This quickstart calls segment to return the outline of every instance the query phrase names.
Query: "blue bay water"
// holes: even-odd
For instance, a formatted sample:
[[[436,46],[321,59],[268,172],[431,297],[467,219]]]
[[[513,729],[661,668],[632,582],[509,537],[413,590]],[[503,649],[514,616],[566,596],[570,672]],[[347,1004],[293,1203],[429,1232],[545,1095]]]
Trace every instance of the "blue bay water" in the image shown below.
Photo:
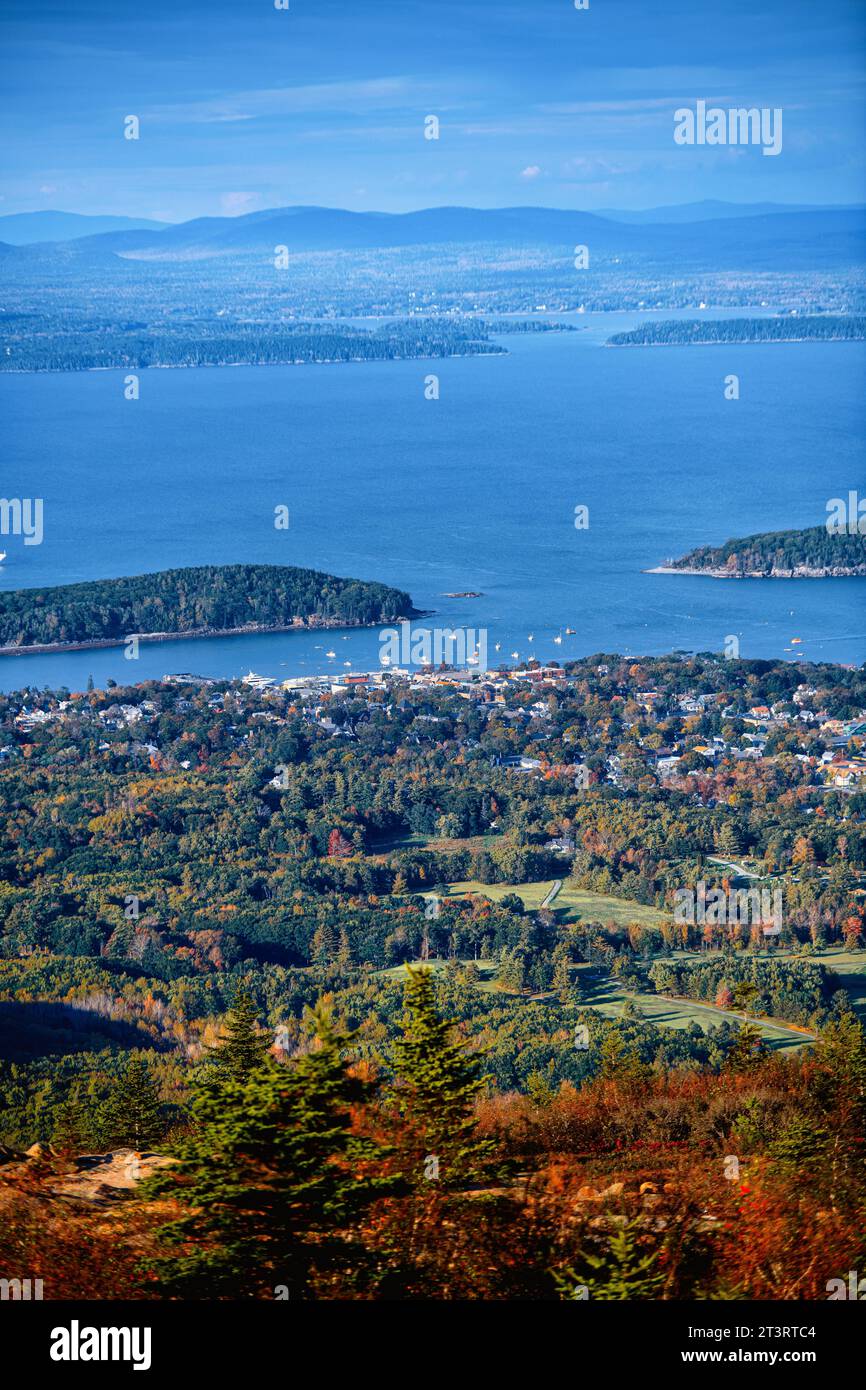
[[[745,657],[792,657],[862,663],[866,657],[865,580],[724,581],[641,572],[693,547],[759,531],[823,524],[828,498],[866,492],[866,343],[825,343],[614,349],[603,346],[608,335],[648,317],[624,314],[574,316],[579,333],[503,337],[508,356],[351,365],[144,371],[137,403],[124,400],[122,372],[0,375],[4,496],[44,498],[44,542],[28,548],[20,537],[6,537],[0,588],[30,587],[205,563],[259,562],[299,565],[400,586],[434,616],[421,625],[487,629],[489,663],[531,656],[560,659],[600,651],[650,655],[676,649],[720,651],[732,633]],[[122,684],[184,670],[227,677],[255,670],[275,677],[378,666],[379,632],[351,630],[141,644],[138,661],[125,661],[122,649],[0,658],[0,687],[102,685],[110,676]],[[440,378],[440,400],[425,400],[424,379],[431,372]],[[724,400],[724,377],[740,377],[740,400]],[[274,528],[276,506],[290,508],[289,530]],[[589,506],[589,529],[574,529],[577,505]],[[478,599],[447,599],[447,591],[481,590]]]

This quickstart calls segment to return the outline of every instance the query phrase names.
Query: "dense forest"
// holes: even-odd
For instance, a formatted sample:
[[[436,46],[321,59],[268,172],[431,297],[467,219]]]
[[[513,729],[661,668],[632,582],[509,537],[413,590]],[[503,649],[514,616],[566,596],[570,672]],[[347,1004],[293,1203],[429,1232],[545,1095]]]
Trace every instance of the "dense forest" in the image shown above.
[[[866,534],[849,534],[847,530],[837,532],[824,525],[804,529],[755,534],[744,538],[729,540],[720,546],[702,546],[671,562],[671,568],[687,570],[724,571],[732,576],[775,575],[788,575],[806,571],[835,576],[866,575]]]
[[[179,633],[254,627],[275,628],[290,626],[296,621],[349,625],[374,624],[411,616],[414,612],[409,595],[378,583],[346,579],[296,567],[265,565],[194,566],[114,579],[0,593],[0,646],[19,647],[30,645],[127,639],[131,633]]]
[[[484,322],[470,318],[398,319],[368,331],[343,322],[261,323],[224,318],[174,320],[167,324],[162,316],[158,323],[104,321],[96,319],[66,328],[52,326],[51,331],[35,332],[31,321],[15,324],[7,318],[7,349],[0,357],[0,371],[38,371],[248,365],[281,365],[436,358],[504,352],[503,348],[491,342]],[[17,327],[21,334],[8,332]]]
[[[714,320],[681,320],[644,323],[635,329],[615,334],[608,339],[608,345],[612,346],[779,342],[858,340],[866,339],[866,316],[857,314],[835,315],[811,315],[790,314],[781,316]]]

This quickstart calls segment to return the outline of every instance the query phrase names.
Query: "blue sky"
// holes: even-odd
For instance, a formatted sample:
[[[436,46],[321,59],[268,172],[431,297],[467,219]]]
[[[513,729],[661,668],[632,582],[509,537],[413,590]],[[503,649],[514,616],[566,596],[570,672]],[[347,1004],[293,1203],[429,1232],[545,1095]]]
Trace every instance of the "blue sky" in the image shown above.
[[[529,203],[589,209],[646,207],[702,199],[830,203],[865,201],[866,3],[862,0],[593,0],[584,12],[567,0],[294,0],[280,12],[270,0],[47,0],[5,0],[0,29],[4,52],[2,213],[47,208],[181,220],[300,203],[398,211],[440,204],[495,206]],[[673,143],[673,111],[701,99],[720,106],[782,107],[784,114],[784,151],[773,159],[750,147],[682,147]],[[140,140],[123,140],[123,118],[132,113],[141,118]],[[424,117],[434,113],[441,121],[439,141],[423,139]]]

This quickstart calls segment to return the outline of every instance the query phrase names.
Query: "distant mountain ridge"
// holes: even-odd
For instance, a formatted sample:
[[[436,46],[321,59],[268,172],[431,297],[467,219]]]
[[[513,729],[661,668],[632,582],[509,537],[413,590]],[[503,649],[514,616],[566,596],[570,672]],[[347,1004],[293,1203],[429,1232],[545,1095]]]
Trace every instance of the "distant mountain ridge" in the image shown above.
[[[138,260],[177,260],[273,253],[276,246],[286,246],[291,253],[474,243],[566,247],[584,243],[601,255],[643,254],[661,258],[687,258],[690,262],[748,266],[781,260],[786,267],[861,262],[866,251],[866,212],[863,208],[765,212],[673,222],[628,222],[587,212],[527,206],[497,209],[442,207],[406,213],[353,212],[337,208],[298,206],[259,211],[236,217],[207,217],[161,227],[126,226],[62,241],[64,251],[75,258],[113,256]],[[9,234],[9,218],[0,218],[0,242],[13,247]],[[40,256],[41,248],[32,244],[18,246],[21,255]],[[44,216],[75,217],[71,213]]]
[[[171,224],[151,219],[106,215],[90,215],[51,210],[0,215],[0,240],[8,245],[21,246],[44,242],[59,242],[118,231],[159,230]]]

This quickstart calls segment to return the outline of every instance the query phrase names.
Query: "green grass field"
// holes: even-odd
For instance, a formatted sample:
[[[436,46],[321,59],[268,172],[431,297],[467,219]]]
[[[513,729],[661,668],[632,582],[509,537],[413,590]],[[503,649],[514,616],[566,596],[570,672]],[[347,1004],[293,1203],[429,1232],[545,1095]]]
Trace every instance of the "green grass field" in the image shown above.
[[[566,878],[551,906],[560,921],[568,922],[589,921],[604,923],[612,921],[619,925],[637,921],[646,926],[658,926],[665,916],[656,909],[624,899],[594,893],[576,886]],[[449,897],[457,897],[469,894],[481,894],[498,903],[504,895],[513,893],[520,897],[528,911],[537,911],[555,883],[555,878],[542,881],[518,884],[485,884],[475,881],[460,881],[449,885]]]
[[[695,1022],[706,1032],[710,1026],[717,1026],[724,1021],[740,1022],[740,1016],[729,1012],[723,1012],[698,1001],[667,999],[651,993],[635,993],[625,990],[613,977],[599,978],[590,965],[577,966],[577,974],[584,988],[584,1005],[610,1018],[622,1017],[626,1000],[631,999],[637,1008],[640,1018],[661,1027],[684,1028]],[[752,1020],[767,1044],[775,1050],[785,1050],[810,1045],[809,1039],[772,1022],[760,1020]]]
[[[704,1032],[726,1020],[739,1023],[741,1016],[721,1011],[696,1001],[666,999],[651,993],[634,993],[627,991],[612,977],[600,977],[596,967],[586,964],[575,966],[575,974],[582,987],[581,1007],[591,1009],[610,1019],[622,1018],[627,1000],[631,1000],[638,1010],[639,1018],[658,1027],[680,1029],[697,1022]],[[811,1045],[808,1039],[771,1022],[752,1020],[769,1047],[775,1050],[789,1050]],[[485,992],[500,993],[496,980],[496,961],[481,959],[474,962],[481,976],[479,988]],[[378,977],[399,980],[405,973],[405,967],[401,965],[377,972]],[[446,961],[440,958],[432,958],[423,963],[435,971],[444,968]],[[526,999],[551,997],[543,995],[525,995]],[[503,992],[503,998],[515,997]]]

